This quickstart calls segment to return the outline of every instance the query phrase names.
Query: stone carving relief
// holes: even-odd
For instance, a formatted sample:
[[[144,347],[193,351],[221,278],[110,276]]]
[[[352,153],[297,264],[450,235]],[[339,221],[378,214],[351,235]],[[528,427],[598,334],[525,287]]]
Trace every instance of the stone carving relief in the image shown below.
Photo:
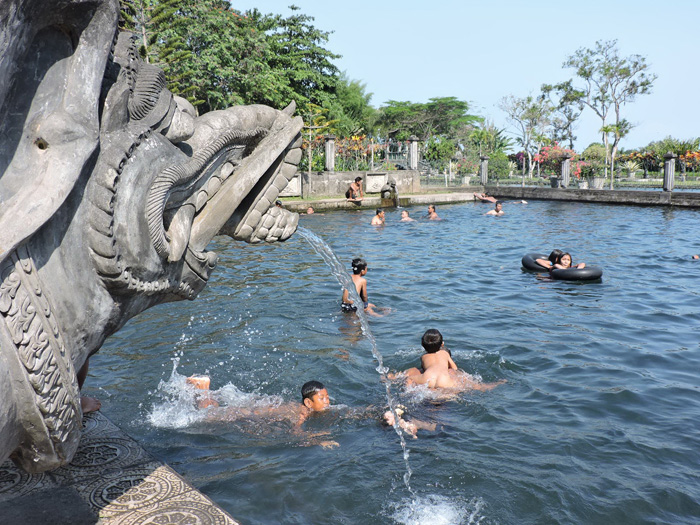
[[[218,233],[249,243],[283,241],[296,230],[298,215],[272,205],[294,175],[301,156],[301,118],[293,116],[294,104],[282,111],[264,106],[240,106],[199,116],[186,100],[169,93],[163,71],[139,59],[134,36],[117,32],[118,0],[10,0],[0,3],[0,406],[0,462],[9,456],[28,471],[38,472],[64,465],[74,456],[80,435],[81,415],[76,372],[110,335],[139,313],[159,303],[195,298],[206,284],[218,258],[205,248]]]

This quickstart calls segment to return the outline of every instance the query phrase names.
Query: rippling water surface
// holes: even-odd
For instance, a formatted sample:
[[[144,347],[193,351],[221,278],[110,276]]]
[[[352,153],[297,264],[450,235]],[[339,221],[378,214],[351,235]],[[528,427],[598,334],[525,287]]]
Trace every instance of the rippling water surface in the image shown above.
[[[437,207],[445,222],[421,221],[425,208],[409,208],[417,223],[399,223],[398,211],[388,211],[386,227],[369,227],[372,211],[337,212],[301,217],[301,224],[326,240],[343,262],[362,255],[367,261],[370,302],[394,309],[390,315],[369,321],[386,366],[397,371],[420,364],[420,337],[427,328],[439,328],[459,367],[488,381],[508,380],[490,393],[466,393],[440,404],[423,392],[392,388],[411,416],[437,423],[437,430],[408,440],[412,493],[402,483],[406,469],[397,435],[378,420],[386,399],[369,346],[355,317],[339,313],[340,287],[322,260],[299,235],[280,245],[248,246],[221,237],[209,247],[221,256],[215,275],[196,301],[162,305],[134,319],[93,357],[86,392],[102,399],[104,413],[243,523],[483,523],[696,523],[700,518],[700,295],[697,278],[700,262],[689,257],[698,251],[699,211],[568,203],[532,202],[526,205],[506,202],[504,217],[484,217],[490,206],[472,203]],[[336,408],[306,423],[306,432],[324,432],[341,446],[331,449],[306,445],[305,438],[278,424],[208,423],[192,407],[192,394],[184,385],[185,376],[205,372],[228,405],[263,405],[298,399],[301,384],[313,378],[325,382]],[[555,247],[568,250],[577,261],[604,266],[602,283],[554,282],[520,270],[520,256],[529,251],[547,252]],[[367,417],[356,417],[358,407],[376,406]]]

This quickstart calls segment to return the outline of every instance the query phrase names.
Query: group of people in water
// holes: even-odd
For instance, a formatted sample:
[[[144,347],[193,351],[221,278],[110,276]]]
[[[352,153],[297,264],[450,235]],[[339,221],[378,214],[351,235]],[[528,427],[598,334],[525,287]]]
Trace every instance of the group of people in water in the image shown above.
[[[290,424],[294,432],[302,434],[301,426],[312,414],[326,411],[330,406],[330,397],[324,384],[315,380],[307,382],[301,388],[301,403],[292,402],[266,406],[240,406],[220,407],[215,395],[210,390],[210,379],[206,376],[191,376],[185,381],[197,389],[197,404],[199,409],[209,409],[206,416],[207,421],[232,421],[240,419],[257,419],[285,421]],[[402,372],[387,375],[387,380],[402,381],[409,387],[423,385],[429,389],[440,391],[447,395],[469,390],[488,391],[505,382],[505,380],[488,383],[482,382],[458,368],[445,344],[442,334],[436,329],[429,329],[422,335],[421,344],[425,352],[421,358],[420,367],[412,367]],[[359,257],[352,260],[352,290],[344,289],[341,298],[341,312],[354,313],[361,309],[368,316],[381,316],[390,312],[389,308],[380,308],[369,302],[367,281],[368,263]],[[407,418],[403,406],[383,411],[381,418],[386,424],[398,427],[415,438],[419,430],[434,430],[437,425],[414,418]],[[321,439],[315,434],[307,439],[307,444],[331,447],[339,445],[336,441]],[[369,417],[374,417],[371,411],[367,411]],[[361,302],[357,304],[353,297]]]
[[[386,218],[385,211],[381,208],[377,208],[375,215],[371,220],[370,224],[373,226],[382,226],[386,224]],[[437,213],[434,205],[428,205],[428,212],[425,216],[426,219],[436,221],[442,220]],[[415,222],[415,219],[411,218],[408,210],[403,209],[401,212],[401,217],[400,222]]]

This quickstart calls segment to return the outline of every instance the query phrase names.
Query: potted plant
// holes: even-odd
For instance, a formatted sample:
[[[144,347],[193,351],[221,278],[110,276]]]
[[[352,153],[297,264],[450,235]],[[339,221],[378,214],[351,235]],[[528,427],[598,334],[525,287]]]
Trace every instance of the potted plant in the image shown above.
[[[586,180],[588,189],[603,189],[605,178],[600,176],[602,168],[597,161],[587,161],[580,164],[581,178]]]

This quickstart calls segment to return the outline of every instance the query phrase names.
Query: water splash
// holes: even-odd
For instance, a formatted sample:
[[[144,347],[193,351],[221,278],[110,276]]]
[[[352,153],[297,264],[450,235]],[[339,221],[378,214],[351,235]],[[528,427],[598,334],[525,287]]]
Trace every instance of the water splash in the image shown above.
[[[399,417],[396,411],[396,402],[391,391],[391,384],[386,377],[388,370],[384,365],[382,356],[378,349],[376,340],[370,328],[367,316],[361,306],[363,302],[356,290],[352,279],[329,245],[321,238],[312,232],[302,227],[297,227],[297,233],[308,242],[314,251],[319,254],[329,267],[341,286],[347,289],[354,304],[358,306],[356,313],[360,322],[362,332],[371,345],[372,354],[378,365],[376,369],[380,375],[386,390],[386,397],[389,408],[393,415],[395,423],[393,427],[399,438],[402,449],[406,472],[403,477],[404,483],[409,492],[413,493],[409,483],[412,473],[409,461],[410,450],[407,446],[403,433],[399,425]]]
[[[458,497],[450,497],[443,495],[428,495],[404,501],[394,507],[391,517],[394,521],[403,525],[431,525],[480,524],[485,518],[482,512],[485,506],[483,499],[475,498],[470,501],[463,501]]]

